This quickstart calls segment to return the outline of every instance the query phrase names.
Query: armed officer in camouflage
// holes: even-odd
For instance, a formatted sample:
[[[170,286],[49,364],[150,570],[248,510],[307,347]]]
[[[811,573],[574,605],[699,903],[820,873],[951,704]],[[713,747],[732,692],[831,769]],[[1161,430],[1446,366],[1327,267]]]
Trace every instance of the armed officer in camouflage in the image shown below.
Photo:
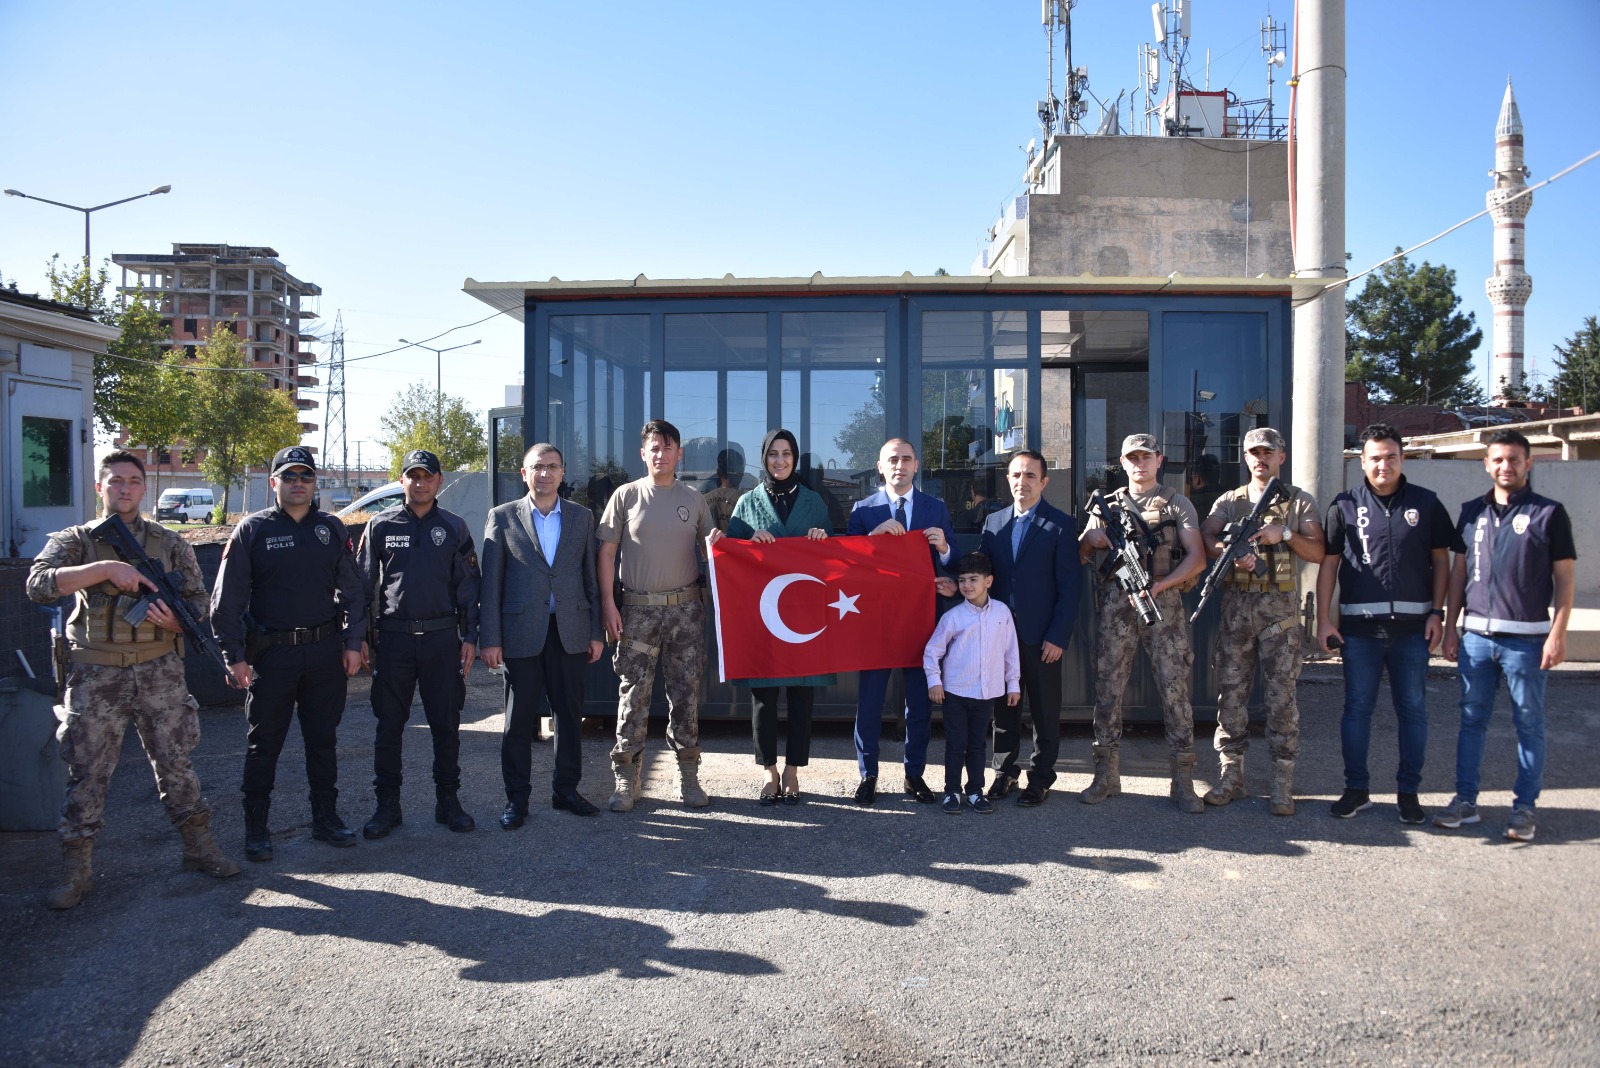
[[[70,651],[58,740],[70,774],[58,830],[65,862],[64,880],[46,898],[50,909],[74,907],[91,887],[93,842],[100,829],[108,784],[117,764],[126,728],[131,719],[152,765],[164,808],[184,839],[183,867],[221,878],[238,874],[240,867],[217,848],[210,830],[210,813],[189,757],[199,740],[197,704],[187,691],[177,618],[164,602],[156,602],[141,625],[132,628],[121,617],[118,602],[123,595],[140,596],[156,587],[106,543],[91,536],[92,523],[56,532],[33,562],[27,582],[28,596],[46,605],[65,595],[75,598],[66,628]],[[162,570],[181,573],[184,599],[198,619],[207,613],[206,588],[192,548],[176,533],[141,517],[139,510],[146,489],[144,464],[130,452],[113,452],[101,462],[96,486],[106,515],[119,515]]]
[[[1155,670],[1170,753],[1171,797],[1180,810],[1196,815],[1205,809],[1192,784],[1196,762],[1189,687],[1193,656],[1180,593],[1193,585],[1206,565],[1197,512],[1188,499],[1158,482],[1163,458],[1153,434],[1132,434],[1123,440],[1121,462],[1130,482],[1109,497],[1112,506],[1136,511],[1159,540],[1146,564],[1160,620],[1149,628],[1142,624],[1128,595],[1112,581],[1103,582],[1099,591],[1099,624],[1095,663],[1097,696],[1094,712],[1094,779],[1079,797],[1086,804],[1097,804],[1120,793],[1119,745],[1122,732],[1122,698],[1139,644],[1144,642]],[[1087,562],[1094,552],[1112,548],[1102,518],[1091,516],[1080,539],[1080,558]]]
[[[691,808],[710,803],[699,783],[698,699],[706,658],[703,628],[705,590],[699,576],[698,547],[717,528],[704,496],[674,478],[682,452],[680,431],[666,420],[650,420],[641,430],[641,452],[648,474],[615,490],[598,524],[597,574],[602,622],[608,640],[618,642],[613,664],[619,680],[617,740],[612,752],[616,787],[607,807],[616,812],[631,811],[638,794],[654,674],[658,659],[662,664],[669,709],[667,740],[679,764],[682,801]],[[622,589],[620,612],[614,592],[619,554]]]
[[[1248,746],[1248,701],[1258,659],[1262,670],[1268,737],[1274,772],[1269,811],[1275,815],[1294,815],[1293,774],[1298,745],[1298,712],[1295,695],[1304,638],[1298,615],[1296,561],[1319,564],[1325,556],[1324,535],[1316,502],[1305,491],[1285,486],[1289,497],[1267,510],[1262,527],[1251,539],[1257,549],[1237,558],[1224,586],[1221,605],[1221,631],[1214,651],[1214,672],[1218,686],[1218,727],[1213,741],[1220,757],[1220,781],[1203,799],[1211,805],[1224,805],[1245,795],[1243,756]],[[1251,481],[1220,496],[1200,529],[1207,553],[1215,558],[1226,550],[1222,538],[1227,525],[1247,517],[1283,464],[1286,446],[1279,431],[1261,426],[1247,432],[1241,445]],[[1257,573],[1258,558],[1266,565]]]

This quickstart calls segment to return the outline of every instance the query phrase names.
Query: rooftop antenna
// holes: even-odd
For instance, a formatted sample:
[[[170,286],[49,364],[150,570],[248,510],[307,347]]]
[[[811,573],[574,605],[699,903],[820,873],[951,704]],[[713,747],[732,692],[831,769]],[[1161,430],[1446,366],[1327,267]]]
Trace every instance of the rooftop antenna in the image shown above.
[[[1266,60],[1267,80],[1268,82],[1264,113],[1265,118],[1266,136],[1273,137],[1275,128],[1273,108],[1273,100],[1275,80],[1275,70],[1285,66],[1286,25],[1275,23],[1270,14],[1262,21],[1261,32],[1261,51]]]
[[[1070,12],[1078,0],[1042,0],[1042,22],[1047,36],[1047,98],[1038,102],[1037,110],[1043,133],[1042,143],[1047,146],[1053,133],[1057,131],[1063,133],[1084,132],[1080,123],[1088,110],[1083,98],[1088,85],[1087,68],[1073,67]],[[1062,34],[1064,44],[1065,74],[1064,85],[1065,107],[1061,98],[1057,96],[1054,78],[1054,52],[1055,36],[1058,28]]]

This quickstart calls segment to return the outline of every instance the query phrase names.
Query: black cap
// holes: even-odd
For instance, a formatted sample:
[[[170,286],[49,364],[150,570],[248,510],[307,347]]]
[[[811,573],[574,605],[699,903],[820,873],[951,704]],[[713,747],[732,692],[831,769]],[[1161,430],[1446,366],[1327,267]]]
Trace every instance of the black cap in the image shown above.
[[[311,451],[303,446],[296,445],[279,450],[272,459],[271,474],[275,476],[288,467],[301,466],[305,467],[315,474],[316,468]]]
[[[441,474],[441,468],[440,461],[434,453],[426,450],[413,450],[405,455],[401,470],[402,474],[419,467],[424,469],[430,474]]]

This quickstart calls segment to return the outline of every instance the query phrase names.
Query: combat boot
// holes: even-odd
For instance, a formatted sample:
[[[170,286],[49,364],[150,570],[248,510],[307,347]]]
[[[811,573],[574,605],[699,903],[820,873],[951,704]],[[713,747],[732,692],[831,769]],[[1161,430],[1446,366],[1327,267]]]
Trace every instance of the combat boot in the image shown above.
[[[270,806],[270,795],[247,795],[244,799],[245,833],[245,854],[248,860],[254,862],[266,862],[273,860],[273,847],[268,822]]]
[[[1184,750],[1173,753],[1171,760],[1171,785],[1170,796],[1180,810],[1189,814],[1198,814],[1205,812],[1205,804],[1195,791],[1193,780],[1193,775],[1198,755],[1192,750]]]
[[[469,832],[475,829],[475,821],[471,815],[466,813],[459,802],[456,788],[436,787],[436,805],[435,816],[436,822],[445,825],[450,831],[460,833]]]
[[[398,789],[380,788],[376,790],[377,803],[375,812],[362,829],[363,836],[370,840],[377,840],[386,836],[403,822]]]
[[[1271,814],[1281,816],[1292,816],[1295,812],[1295,804],[1293,796],[1293,786],[1294,760],[1274,759],[1273,763],[1274,769],[1273,782],[1269,808]]]
[[[331,790],[313,792],[310,797],[312,816],[311,832],[313,838],[341,848],[356,846],[356,834],[343,822],[336,809],[337,790]]]
[[[679,766],[681,798],[685,806],[690,808],[707,807],[710,799],[700,785],[698,775],[700,759],[700,749],[678,749],[677,756]]]
[[[1224,753],[1221,757],[1221,769],[1219,779],[1216,785],[1204,795],[1205,803],[1216,806],[1223,806],[1236,799],[1243,799],[1246,795],[1242,754],[1237,755]]]
[[[182,870],[203,872],[216,878],[227,878],[240,873],[240,866],[220,850],[211,832],[209,811],[201,811],[191,816],[178,826],[184,842]]]
[[[1092,749],[1094,764],[1094,777],[1090,785],[1079,794],[1079,800],[1086,804],[1098,804],[1110,797],[1119,796],[1121,791],[1120,784],[1119,749],[1114,746],[1104,746],[1094,745]]]
[[[615,812],[627,812],[632,810],[639,791],[639,783],[642,760],[640,754],[636,754],[626,762],[614,762],[615,786],[614,792],[608,803],[609,810]]]
[[[80,838],[62,842],[64,867],[62,883],[50,891],[45,900],[50,909],[63,910],[73,908],[91,888],[92,876],[91,860],[93,845],[93,838]]]

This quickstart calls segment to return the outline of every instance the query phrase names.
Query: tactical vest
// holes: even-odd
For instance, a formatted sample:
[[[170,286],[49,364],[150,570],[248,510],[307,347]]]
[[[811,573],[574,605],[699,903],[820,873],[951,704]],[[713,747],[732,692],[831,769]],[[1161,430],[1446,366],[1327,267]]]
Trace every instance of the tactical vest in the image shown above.
[[[111,582],[103,582],[79,591],[74,598],[74,607],[67,624],[67,635],[71,648],[71,657],[76,663],[124,666],[147,662],[168,653],[178,651],[177,636],[148,622],[133,628],[122,619],[122,614],[138,596],[127,596]],[[163,529],[146,519],[141,540],[146,553],[165,568],[167,563],[163,547]],[[94,562],[121,560],[110,544],[97,539],[89,539]]]
[[[1404,481],[1386,506],[1365,480],[1355,489],[1338,494],[1334,502],[1344,523],[1344,546],[1339,565],[1340,618],[1415,622],[1425,620],[1433,607],[1432,521],[1438,500],[1433,492]]]
[[[1262,575],[1231,567],[1225,581],[1228,587],[1249,592],[1293,592],[1296,588],[1296,556],[1287,544],[1263,545],[1257,543],[1254,551],[1266,564],[1266,573]],[[1287,499],[1281,499],[1262,515],[1262,525],[1275,524],[1287,526],[1288,513],[1299,491],[1294,487],[1284,483]],[[1237,511],[1228,509],[1233,521],[1241,521],[1255,508],[1248,495],[1249,484],[1224,493],[1218,502],[1242,502],[1243,508]]]
[[[1151,554],[1150,568],[1152,579],[1162,579],[1182,565],[1186,555],[1180,536],[1184,514],[1173,502],[1173,490],[1163,485],[1154,490],[1152,502],[1139,513],[1144,522],[1159,539]],[[1135,503],[1126,486],[1115,491],[1113,498],[1117,506],[1125,508]],[[1187,591],[1197,584],[1202,572],[1194,575],[1177,589]]]
[[[1460,525],[1467,544],[1467,584],[1465,589],[1463,627],[1477,634],[1543,636],[1551,630],[1550,608],[1554,592],[1551,532],[1560,504],[1527,488],[1511,497],[1503,512],[1495,511],[1492,494],[1464,503]]]

